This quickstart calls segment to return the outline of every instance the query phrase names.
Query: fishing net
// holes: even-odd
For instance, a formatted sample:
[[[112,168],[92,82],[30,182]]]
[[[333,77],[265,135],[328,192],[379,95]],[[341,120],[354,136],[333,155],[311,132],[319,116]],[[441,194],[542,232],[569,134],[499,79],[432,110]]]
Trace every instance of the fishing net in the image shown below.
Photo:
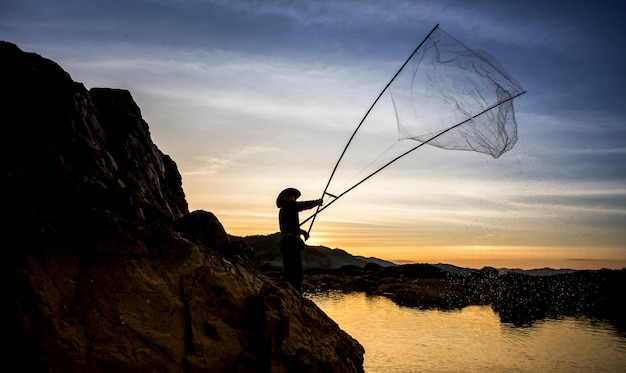
[[[376,99],[353,133],[336,163],[323,193],[324,205],[302,223],[311,220],[310,231],[317,214],[331,205],[344,195],[399,159],[426,144],[450,150],[466,150],[489,154],[497,159],[517,143],[517,126],[512,100],[525,92],[516,80],[507,74],[495,59],[486,52],[471,50],[436,26],[420,45]],[[386,120],[387,116],[380,116],[364,125],[370,113],[375,114],[378,101],[388,88],[397,121],[397,137],[393,130],[394,122]],[[350,178],[334,177],[339,174],[340,162],[343,170],[359,170],[349,160],[354,159],[356,164],[363,164],[363,159],[374,154],[381,154]],[[398,141],[407,139],[417,140],[418,144],[408,141]],[[376,149],[384,145],[385,149],[379,153]],[[387,148],[387,135],[392,145]],[[390,125],[388,132],[384,127]]]
[[[470,49],[437,27],[398,75],[389,88],[396,114],[399,139],[411,139],[445,149],[474,151],[489,154],[496,158],[512,148],[517,140],[517,126],[513,106],[513,98],[524,92],[518,82],[506,73],[495,59],[486,53]]]

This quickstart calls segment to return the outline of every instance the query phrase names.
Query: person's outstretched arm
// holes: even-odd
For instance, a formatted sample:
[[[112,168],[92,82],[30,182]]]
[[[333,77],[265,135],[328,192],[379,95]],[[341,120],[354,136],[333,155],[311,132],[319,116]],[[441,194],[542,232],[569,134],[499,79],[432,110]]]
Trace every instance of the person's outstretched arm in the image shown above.
[[[317,206],[321,206],[323,202],[321,198],[317,200],[303,201],[297,201],[296,204],[299,212],[300,211],[307,210]]]

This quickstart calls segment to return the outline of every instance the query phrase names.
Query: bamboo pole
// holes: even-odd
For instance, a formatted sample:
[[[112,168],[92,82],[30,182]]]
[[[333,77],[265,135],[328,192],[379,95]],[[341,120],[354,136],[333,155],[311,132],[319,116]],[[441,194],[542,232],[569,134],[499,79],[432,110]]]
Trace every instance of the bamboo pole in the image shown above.
[[[367,111],[350,137],[332,171],[321,197],[323,199],[325,195],[329,195],[327,191],[340,163],[356,134],[372,110],[384,93],[421,47],[432,34],[438,28],[439,24],[437,24],[419,44],[410,55],[391,79],[377,97]],[[310,233],[316,217],[318,213],[322,210],[321,206],[318,206],[315,213],[299,225],[301,225],[312,218],[311,224],[308,229],[308,233]],[[338,199],[336,197],[331,203]]]

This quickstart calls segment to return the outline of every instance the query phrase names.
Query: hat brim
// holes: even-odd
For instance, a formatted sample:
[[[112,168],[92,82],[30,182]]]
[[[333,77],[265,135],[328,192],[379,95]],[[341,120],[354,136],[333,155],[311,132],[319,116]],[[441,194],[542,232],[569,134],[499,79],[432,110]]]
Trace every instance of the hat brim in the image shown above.
[[[279,209],[280,208],[282,207],[282,203],[285,197],[289,195],[293,195],[297,198],[296,199],[300,197],[301,196],[301,192],[297,189],[293,188],[287,188],[282,191],[278,196],[276,201],[276,205]]]

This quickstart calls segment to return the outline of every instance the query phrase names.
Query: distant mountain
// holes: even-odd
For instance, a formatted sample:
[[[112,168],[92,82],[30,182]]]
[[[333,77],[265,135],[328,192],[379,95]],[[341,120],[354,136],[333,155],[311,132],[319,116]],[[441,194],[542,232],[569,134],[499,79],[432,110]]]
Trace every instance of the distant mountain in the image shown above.
[[[537,276],[548,276],[558,274],[563,274],[572,273],[576,270],[568,269],[554,269],[545,267],[545,268],[527,270],[519,269],[520,268],[511,269],[503,268],[499,269],[500,274],[514,273],[530,275]]]
[[[466,276],[478,271],[477,269],[465,268],[452,265],[448,264],[439,263],[434,265],[434,266],[439,268],[445,271],[453,274]]]
[[[351,265],[363,268],[369,263],[374,263],[384,267],[396,266],[399,264],[373,257],[354,256],[343,250],[338,248],[333,249],[325,246],[307,246],[302,253],[303,268],[336,269],[346,265]],[[282,266],[282,258],[279,249],[280,233],[274,233],[269,235],[255,235],[242,237],[236,236],[229,236],[231,241],[241,241],[254,249],[256,264],[260,265]],[[501,268],[497,269],[489,267],[485,267],[482,269],[466,268],[444,263],[436,263],[434,266],[452,274],[465,276],[470,275],[478,271],[489,269],[496,271],[500,274],[505,274],[514,273],[535,276],[546,276],[558,274],[565,274],[575,272],[573,269],[560,269],[544,268],[527,270],[516,268],[512,269],[506,268]]]
[[[346,265],[351,265],[363,268],[369,263],[374,263],[384,267],[396,266],[394,263],[373,257],[354,256],[343,250],[337,248],[333,249],[323,246],[307,246],[302,253],[303,268],[337,269]],[[257,235],[242,237],[230,236],[231,240],[236,241],[240,240],[254,249],[255,255],[255,259],[258,265],[262,265],[267,264],[275,266],[282,266],[282,259],[279,248],[280,234],[276,233],[268,235]]]
[[[367,263],[374,263],[384,267],[396,266],[396,264],[392,262],[373,257],[372,257],[355,256],[355,258],[365,261]]]
[[[517,274],[521,274],[535,276],[547,276],[559,274],[566,274],[575,272],[575,270],[569,269],[554,269],[545,267],[547,268],[526,270],[517,268],[511,269],[507,268],[491,269],[497,271],[501,275],[513,273]],[[450,273],[461,275],[470,275],[480,270],[476,269],[460,267],[448,264],[439,263],[434,265],[435,266]],[[486,268],[492,268],[490,267],[483,267],[483,271]]]

